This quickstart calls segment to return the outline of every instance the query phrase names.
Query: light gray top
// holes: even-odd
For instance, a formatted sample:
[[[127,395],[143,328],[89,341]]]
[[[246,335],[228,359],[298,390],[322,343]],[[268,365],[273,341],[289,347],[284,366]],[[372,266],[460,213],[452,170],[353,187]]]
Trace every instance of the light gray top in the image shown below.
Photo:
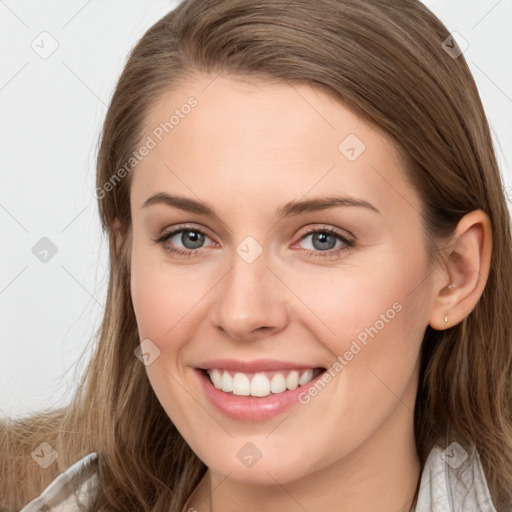
[[[486,479],[477,450],[473,444],[471,453],[467,453],[457,442],[453,442],[445,449],[436,444],[427,458],[421,478],[417,504],[413,512],[497,512],[491,498]]]
[[[435,444],[426,461],[421,478],[417,504],[414,512],[496,512],[489,491],[478,453],[474,447],[472,453],[467,453],[458,443],[453,442],[445,449]],[[99,483],[97,473],[97,453],[92,452],[75,463],[53,481],[40,496],[25,506],[20,512],[76,512],[89,510],[89,501],[94,494]]]

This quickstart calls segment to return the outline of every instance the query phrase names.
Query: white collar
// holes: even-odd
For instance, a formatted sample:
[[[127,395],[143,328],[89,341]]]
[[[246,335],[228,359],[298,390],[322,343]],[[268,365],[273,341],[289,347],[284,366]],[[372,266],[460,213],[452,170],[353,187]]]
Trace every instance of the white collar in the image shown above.
[[[466,452],[463,447],[456,442],[452,442],[446,449],[436,444],[427,457],[421,479],[417,503],[414,512],[496,512],[488,487],[479,456],[474,444],[470,453]]]

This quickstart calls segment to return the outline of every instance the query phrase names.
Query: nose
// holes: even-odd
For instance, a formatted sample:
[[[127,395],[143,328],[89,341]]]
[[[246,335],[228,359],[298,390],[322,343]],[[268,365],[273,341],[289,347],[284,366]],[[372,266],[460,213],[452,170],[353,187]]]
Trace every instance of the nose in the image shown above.
[[[212,318],[216,327],[235,340],[253,340],[275,334],[285,328],[289,318],[287,301],[286,287],[267,266],[267,261],[263,252],[255,261],[248,263],[237,254],[234,255],[232,268],[216,287],[216,295],[214,301]]]

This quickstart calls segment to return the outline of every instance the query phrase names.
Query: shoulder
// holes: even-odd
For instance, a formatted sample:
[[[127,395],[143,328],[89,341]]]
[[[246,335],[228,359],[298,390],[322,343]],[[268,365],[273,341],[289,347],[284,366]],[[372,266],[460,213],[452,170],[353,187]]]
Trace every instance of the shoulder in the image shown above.
[[[99,482],[97,473],[98,457],[96,452],[92,452],[85,456],[68,468],[65,472],[61,474],[45,489],[41,495],[22,508],[20,512],[41,512],[45,511],[60,512],[71,512],[88,510],[90,501],[94,496]]]
[[[437,443],[430,452],[425,463],[420,483],[420,487],[415,512],[447,512],[465,510],[477,510],[481,512],[496,512],[481,463],[479,455],[473,444],[469,453],[460,445],[456,441],[444,448]]]

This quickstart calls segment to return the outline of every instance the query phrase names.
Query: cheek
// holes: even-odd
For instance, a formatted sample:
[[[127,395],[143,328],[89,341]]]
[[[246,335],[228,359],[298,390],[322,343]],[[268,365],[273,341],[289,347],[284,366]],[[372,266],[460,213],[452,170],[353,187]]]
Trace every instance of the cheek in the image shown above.
[[[182,290],[173,275],[164,265],[161,257],[157,259],[159,248],[134,243],[132,252],[131,271],[131,296],[138,327],[141,338],[149,338],[162,349],[160,345],[168,332],[175,323],[175,319],[180,312],[180,298]],[[178,288],[181,292],[177,293]]]
[[[315,314],[308,312],[306,328],[314,333],[316,338],[324,344],[331,354],[331,363],[329,369],[332,379],[325,385],[330,391],[323,392],[320,385],[318,393],[303,397],[303,404],[313,403],[312,407],[331,411],[333,421],[330,426],[323,425],[320,417],[312,419],[311,429],[331,428],[334,437],[343,423],[343,435],[346,439],[361,440],[375,430],[383,420],[397,404],[398,397],[402,397],[410,411],[414,409],[414,396],[404,396],[414,374],[425,327],[426,299],[425,289],[418,285],[425,280],[425,268],[417,258],[413,265],[399,258],[397,253],[395,257],[379,258],[380,265],[368,266],[364,273],[353,267],[334,280],[318,279],[294,289]],[[340,441],[339,449],[345,449],[344,441]],[[336,396],[336,408],[331,402]],[[347,423],[346,418],[353,419]]]
[[[132,300],[139,331],[142,337],[148,338],[157,343],[164,333],[171,327],[172,317],[171,313],[174,309],[172,289],[168,285],[166,276],[156,271],[155,267],[147,266],[143,264],[139,265],[135,262],[132,272],[131,283],[131,288]]]
[[[148,338],[159,347],[160,351],[164,353],[178,350],[188,340],[198,313],[203,305],[202,301],[214,283],[211,274],[208,280],[208,270],[192,272],[188,266],[170,265],[157,247],[134,246],[132,257],[131,280],[131,295],[138,328],[141,339]]]
[[[372,256],[372,261],[364,264],[320,272],[308,277],[288,274],[287,278],[304,306],[301,320],[331,352],[333,360],[339,355],[346,355],[346,361],[358,360],[363,364],[372,360],[390,361],[391,354],[398,356],[407,365],[413,364],[427,323],[427,284],[428,269],[426,263],[417,257],[409,258],[406,249],[398,247],[393,251]]]
[[[190,338],[194,316],[191,312],[193,305],[198,300],[196,296],[202,292],[196,288],[198,281],[194,281],[190,287],[190,273],[187,278],[177,267],[170,268],[162,257],[155,257],[156,248],[135,247],[132,256],[131,293],[140,339],[149,339],[159,349],[159,355],[146,369],[151,386],[162,405],[176,425],[188,428],[182,425],[183,417],[170,412],[186,410],[188,394],[183,395],[181,386],[176,383],[184,379],[184,369],[183,352]]]

